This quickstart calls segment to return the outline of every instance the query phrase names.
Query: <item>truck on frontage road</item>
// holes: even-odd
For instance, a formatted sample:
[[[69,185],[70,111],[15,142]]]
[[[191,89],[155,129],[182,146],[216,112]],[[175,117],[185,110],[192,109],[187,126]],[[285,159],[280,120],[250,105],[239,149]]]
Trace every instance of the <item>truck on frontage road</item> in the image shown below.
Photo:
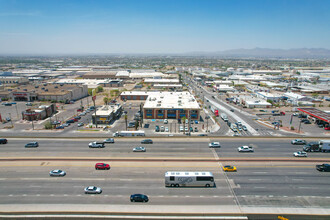
[[[311,142],[306,145],[303,146],[303,151],[308,152],[330,152],[330,140],[321,140],[317,142]]]
[[[114,133],[113,132],[113,137],[128,137],[133,136],[131,137],[136,136],[145,136],[145,132],[143,131],[118,131]]]

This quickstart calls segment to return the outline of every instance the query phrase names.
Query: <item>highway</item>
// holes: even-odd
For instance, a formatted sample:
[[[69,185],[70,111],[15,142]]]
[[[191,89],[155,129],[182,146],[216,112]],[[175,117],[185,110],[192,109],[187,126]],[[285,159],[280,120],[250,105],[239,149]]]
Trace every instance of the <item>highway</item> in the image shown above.
[[[11,138],[8,144],[0,146],[0,205],[16,204],[53,204],[76,204],[87,205],[104,204],[117,206],[121,205],[134,207],[138,204],[129,202],[129,195],[136,193],[142,193],[148,195],[150,199],[149,203],[139,205],[139,210],[146,210],[153,207],[174,205],[173,212],[185,206],[196,207],[221,207],[230,206],[233,212],[242,212],[247,209],[256,208],[290,207],[295,208],[326,210],[330,205],[329,173],[318,172],[315,168],[318,160],[330,160],[330,154],[324,153],[309,153],[310,157],[316,161],[311,161],[307,158],[293,158],[292,152],[302,147],[291,145],[289,139],[255,139],[237,140],[200,138],[202,139],[154,139],[154,144],[146,145],[147,153],[133,153],[132,148],[139,145],[140,139],[116,139],[116,144],[107,144],[104,149],[88,149],[89,141],[84,139],[55,139],[51,140],[43,139],[33,139],[39,141],[40,147],[33,149],[25,149],[24,144],[31,140]],[[177,170],[182,171],[211,171],[214,175],[216,187],[206,188],[168,188],[164,186],[164,172]],[[90,185],[94,185],[102,188],[103,193],[99,195],[85,195],[82,189]],[[256,149],[254,153],[238,153],[236,149],[247,142]],[[66,177],[50,177],[48,172],[54,169],[61,169],[67,172]],[[96,162],[105,162],[111,165],[111,170],[95,170],[94,166]],[[239,171],[230,173],[221,171],[222,165],[235,165]],[[218,149],[212,149],[208,148],[209,141],[219,141],[222,147]],[[282,162],[275,162],[275,158],[286,159]],[[252,159],[265,159],[263,163]],[[78,160],[62,160],[66,158],[70,158]],[[141,159],[137,163],[134,159]],[[169,161],[176,158],[178,161]],[[243,161],[250,158],[252,161]],[[46,158],[52,158],[57,160],[50,160]],[[23,158],[32,159],[27,161]]]

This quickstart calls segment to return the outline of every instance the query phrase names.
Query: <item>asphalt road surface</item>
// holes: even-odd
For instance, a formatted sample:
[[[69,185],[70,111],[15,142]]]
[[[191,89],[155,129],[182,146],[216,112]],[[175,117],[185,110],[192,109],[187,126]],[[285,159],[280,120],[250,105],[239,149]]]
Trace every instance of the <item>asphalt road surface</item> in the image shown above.
[[[330,207],[330,172],[318,172],[314,167],[319,162],[310,162],[302,158],[293,158],[292,152],[302,147],[291,145],[289,139],[266,139],[262,140],[254,139],[239,140],[211,139],[186,139],[173,141],[173,139],[154,139],[154,144],[144,145],[148,152],[132,153],[132,147],[141,146],[140,139],[115,139],[116,144],[107,144],[104,149],[88,149],[89,140],[59,139],[36,139],[41,145],[37,148],[24,148],[25,143],[32,140],[14,139],[9,139],[9,143],[5,145],[0,145],[0,205],[21,204],[30,205],[41,204],[70,204],[93,205],[100,204],[130,206],[134,207],[139,204],[129,202],[129,195],[136,193],[141,193],[149,196],[150,201],[139,205],[139,210],[146,208],[171,205],[175,207],[187,206],[192,207],[224,207],[229,206],[231,210],[255,209],[279,207],[286,208],[296,208],[324,210]],[[165,187],[164,180],[165,171],[211,171],[214,176],[216,187],[206,188],[201,187],[171,188]],[[101,187],[103,191],[101,195],[84,195],[84,188],[91,185]],[[255,153],[237,153],[237,147],[248,143],[255,148]],[[67,172],[66,177],[50,177],[48,172],[54,169],[61,169]],[[111,170],[95,170],[94,166],[96,162],[110,163]],[[324,153],[309,153],[310,157],[316,159],[330,159],[330,154]],[[232,165],[237,166],[238,172],[222,172],[222,165]],[[208,147],[209,141],[220,141],[221,149],[212,149]],[[246,158],[265,159],[265,162],[251,161],[241,161]],[[231,158],[232,161],[218,162],[213,159]],[[288,159],[284,162],[273,162],[274,158]],[[68,157],[75,158],[78,161],[61,160]],[[37,159],[28,161],[20,160],[27,157]],[[119,158],[127,158],[122,161],[110,160]],[[201,158],[210,160],[203,162],[197,160]],[[148,159],[161,159],[158,161],[148,161]],[[137,158],[143,161],[137,162],[132,160]],[[175,158],[179,161],[165,161]],[[46,160],[50,157],[58,160]]]

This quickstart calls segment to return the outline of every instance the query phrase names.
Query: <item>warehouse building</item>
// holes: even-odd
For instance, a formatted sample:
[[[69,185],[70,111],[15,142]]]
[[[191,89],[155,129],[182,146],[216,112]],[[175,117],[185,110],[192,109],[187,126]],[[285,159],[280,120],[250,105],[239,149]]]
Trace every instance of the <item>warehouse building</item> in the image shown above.
[[[105,105],[96,110],[96,118],[94,113],[93,115],[92,113],[92,120],[94,125],[95,123],[95,118],[97,123],[97,124],[104,125],[108,125],[112,123],[114,121],[119,118],[122,112],[122,106],[120,105]]]

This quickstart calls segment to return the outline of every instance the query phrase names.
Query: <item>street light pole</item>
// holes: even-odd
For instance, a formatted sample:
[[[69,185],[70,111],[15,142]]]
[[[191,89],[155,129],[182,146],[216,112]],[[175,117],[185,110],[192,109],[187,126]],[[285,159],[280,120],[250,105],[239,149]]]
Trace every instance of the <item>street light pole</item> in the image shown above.
[[[9,113],[9,117],[11,122],[11,126],[13,127],[13,121],[12,123],[11,113]]]

